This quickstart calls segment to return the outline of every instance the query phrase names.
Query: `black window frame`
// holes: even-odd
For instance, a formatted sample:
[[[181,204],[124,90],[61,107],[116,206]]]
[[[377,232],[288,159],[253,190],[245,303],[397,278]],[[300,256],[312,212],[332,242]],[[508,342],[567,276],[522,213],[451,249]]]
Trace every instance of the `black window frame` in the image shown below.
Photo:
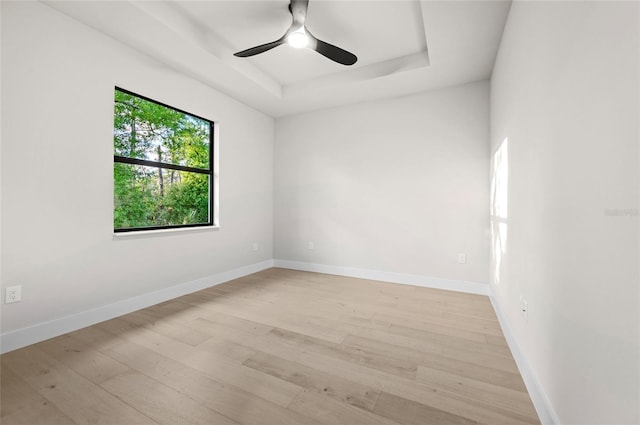
[[[154,226],[119,228],[113,228],[114,233],[123,233],[144,231],[159,230],[202,227],[212,227],[215,225],[214,208],[215,197],[214,196],[214,144],[215,140],[214,135],[214,121],[180,109],[120,87],[116,85],[113,92],[118,91],[144,100],[201,120],[209,124],[209,169],[193,167],[129,157],[114,154],[114,163],[120,163],[166,169],[204,174],[209,176],[209,182],[208,219],[207,223],[198,223],[178,225]]]

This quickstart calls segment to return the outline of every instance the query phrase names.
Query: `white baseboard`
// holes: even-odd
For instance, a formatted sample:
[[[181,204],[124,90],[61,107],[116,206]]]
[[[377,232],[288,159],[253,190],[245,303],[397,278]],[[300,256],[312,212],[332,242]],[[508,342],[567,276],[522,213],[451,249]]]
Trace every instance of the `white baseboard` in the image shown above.
[[[469,293],[489,296],[489,285],[484,283],[454,280],[417,275],[383,271],[340,266],[336,266],[276,259],[274,262],[274,267],[344,276],[418,286]]]
[[[525,356],[516,341],[508,321],[494,295],[492,286],[491,286],[489,297],[503,332],[515,361],[522,377],[542,425],[558,425],[561,423],[540,383]]]
[[[144,294],[131,298],[68,316],[63,317],[5,333],[0,336],[0,352],[4,353],[66,333],[70,332],[172,299],[254,273],[273,267],[273,260],[267,260],[261,262],[222,272],[160,290]]]
[[[542,424],[547,425],[560,425],[559,420],[539,382],[524,355],[516,342],[508,322],[499,305],[494,298],[491,287],[487,284],[483,283],[435,278],[426,276],[338,266],[282,260],[267,260],[261,262],[219,273],[100,307],[5,333],[0,336],[0,353],[4,353],[135,311],[194,292],[273,267],[329,274],[455,291],[489,296],[504,334]]]

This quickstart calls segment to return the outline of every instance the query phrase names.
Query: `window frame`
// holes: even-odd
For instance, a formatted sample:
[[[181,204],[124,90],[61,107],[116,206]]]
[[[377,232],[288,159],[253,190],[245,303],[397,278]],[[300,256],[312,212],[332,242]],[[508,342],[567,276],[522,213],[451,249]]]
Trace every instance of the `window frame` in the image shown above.
[[[215,194],[216,179],[215,172],[216,169],[214,160],[218,158],[214,155],[215,145],[215,130],[217,130],[215,122],[211,120],[169,105],[163,102],[158,101],[115,85],[114,92],[114,104],[115,102],[115,92],[118,91],[141,99],[198,119],[209,123],[209,165],[208,169],[178,165],[174,164],[116,155],[114,150],[113,158],[114,164],[119,163],[165,169],[189,172],[207,175],[209,176],[208,221],[205,223],[198,223],[175,225],[118,228],[112,227],[115,234],[150,231],[211,227],[216,227],[216,214],[217,208]],[[112,208],[112,226],[113,224],[113,214],[115,210],[115,204]],[[115,186],[112,193],[115,197]]]

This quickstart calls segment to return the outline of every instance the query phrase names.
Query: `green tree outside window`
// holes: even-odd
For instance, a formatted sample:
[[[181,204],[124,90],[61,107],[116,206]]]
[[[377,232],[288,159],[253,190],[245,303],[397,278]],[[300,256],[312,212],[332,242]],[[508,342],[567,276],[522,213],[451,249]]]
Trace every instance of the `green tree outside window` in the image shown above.
[[[116,87],[114,109],[114,228],[116,232],[202,225],[212,225],[211,207],[212,167],[211,149],[213,134],[213,123],[209,121]]]

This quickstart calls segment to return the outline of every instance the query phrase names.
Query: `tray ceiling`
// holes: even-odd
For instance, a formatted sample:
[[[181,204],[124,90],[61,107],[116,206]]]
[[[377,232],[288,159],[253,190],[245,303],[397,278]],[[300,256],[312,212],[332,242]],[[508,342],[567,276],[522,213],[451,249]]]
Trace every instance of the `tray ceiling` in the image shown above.
[[[214,88],[274,117],[369,100],[406,95],[415,92],[486,79],[490,77],[510,5],[510,1],[342,1],[310,0],[306,26],[319,38],[355,53],[359,62],[349,67],[335,63],[312,51],[283,45],[262,54],[247,58],[235,58],[232,53],[280,38],[292,22],[287,1],[176,1],[45,1],[48,5]]]

